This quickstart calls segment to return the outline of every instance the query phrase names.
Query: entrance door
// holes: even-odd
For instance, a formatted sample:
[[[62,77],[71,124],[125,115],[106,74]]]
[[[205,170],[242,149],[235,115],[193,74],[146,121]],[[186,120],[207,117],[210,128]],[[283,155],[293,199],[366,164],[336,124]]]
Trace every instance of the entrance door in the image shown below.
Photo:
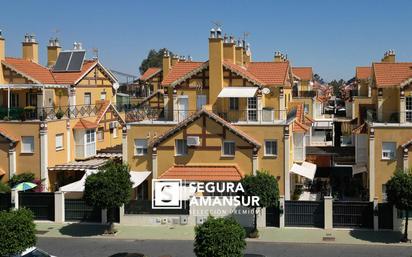
[[[186,96],[180,96],[178,99],[178,123],[186,118],[187,118],[188,114],[188,106],[189,108],[188,97]]]

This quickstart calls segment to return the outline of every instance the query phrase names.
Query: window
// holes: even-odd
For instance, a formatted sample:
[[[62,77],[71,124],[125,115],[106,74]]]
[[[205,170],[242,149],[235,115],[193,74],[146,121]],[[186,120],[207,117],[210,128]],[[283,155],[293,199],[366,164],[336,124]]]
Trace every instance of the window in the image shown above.
[[[63,150],[63,146],[64,134],[60,133],[62,134],[56,134],[55,139],[55,146],[56,150]]]
[[[97,131],[97,140],[99,141],[103,141],[104,139],[104,129],[103,127],[99,127]]]
[[[265,156],[277,156],[277,141],[275,140],[265,140],[265,148],[264,150]]]
[[[21,139],[22,139],[21,150],[22,153],[33,153],[34,151],[34,137],[32,136],[22,136]]]
[[[395,159],[396,155],[396,142],[383,142],[382,145],[382,159],[387,160],[391,160]]]
[[[114,126],[113,131],[112,129],[113,138],[117,138],[118,136],[117,132],[118,130],[117,126]]]
[[[406,96],[406,121],[408,122],[412,122],[412,96],[408,96],[407,98]]]
[[[106,92],[101,92],[100,96],[100,100],[106,100]]]
[[[224,141],[223,144],[222,150],[223,156],[234,156],[235,154],[235,142],[231,141]]]
[[[247,110],[248,116],[248,121],[257,121],[257,98],[255,97],[250,97],[252,98],[247,98],[247,104],[248,112]]]
[[[87,92],[88,93],[84,93],[84,105],[91,105],[91,93]]]
[[[175,143],[175,147],[176,155],[178,156],[187,155],[188,151],[187,145],[187,141],[183,139],[176,139]]]
[[[197,103],[196,101],[197,106],[197,110],[203,109],[202,108],[203,106],[207,104],[207,96],[205,95],[197,95]]]
[[[19,95],[16,93],[10,93],[10,106],[13,107],[18,107],[19,105]]]
[[[86,133],[86,143],[94,143],[95,141],[95,131],[93,130],[87,130]]]
[[[136,139],[134,140],[135,148],[135,155],[140,156],[146,155],[147,153],[148,142],[147,139]]]
[[[229,98],[229,109],[232,110],[238,110],[239,108],[239,98]]]

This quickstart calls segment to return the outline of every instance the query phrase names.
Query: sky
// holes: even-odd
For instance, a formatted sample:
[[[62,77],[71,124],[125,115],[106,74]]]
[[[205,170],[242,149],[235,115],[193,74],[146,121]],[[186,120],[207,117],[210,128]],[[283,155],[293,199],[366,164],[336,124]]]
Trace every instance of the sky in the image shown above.
[[[64,49],[71,49],[74,41],[81,42],[91,58],[93,48],[99,48],[99,60],[109,68],[138,76],[138,67],[150,49],[167,48],[180,55],[191,55],[193,59],[203,61],[208,59],[208,37],[214,21],[221,22],[223,33],[232,34],[237,38],[248,32],[247,41],[251,44],[253,61],[272,61],[275,50],[287,54],[293,66],[312,66],[315,72],[327,80],[340,79],[347,80],[354,76],[356,66],[366,66],[381,59],[386,50],[394,49],[398,61],[412,61],[412,1],[358,0],[354,1],[320,0],[316,1],[222,0],[167,0],[150,1],[138,0],[97,1],[75,0],[64,1],[54,0],[30,1],[17,0],[1,2],[0,28],[6,40],[6,56],[21,57],[21,43],[26,32],[35,34],[40,46],[40,63],[46,64],[46,48],[49,38],[57,35]]]

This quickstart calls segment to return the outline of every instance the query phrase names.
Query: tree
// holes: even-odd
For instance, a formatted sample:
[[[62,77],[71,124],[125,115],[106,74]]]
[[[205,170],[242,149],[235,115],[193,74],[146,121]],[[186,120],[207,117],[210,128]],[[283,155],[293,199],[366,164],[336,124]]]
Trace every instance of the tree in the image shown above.
[[[132,189],[132,183],[130,180],[130,170],[128,165],[111,161],[108,162],[108,163],[100,168],[98,173],[93,174],[87,177],[85,184],[84,199],[88,205],[102,209],[110,209],[120,207],[125,204],[130,200]],[[108,233],[113,233],[114,229],[111,221]]]
[[[17,175],[13,175],[8,182],[8,183],[11,188],[20,183],[25,182],[32,182],[35,180],[35,176],[33,173],[25,172],[27,173],[22,173]]]
[[[409,213],[412,209],[412,170],[411,169],[403,171],[401,170],[396,171],[394,175],[391,178],[386,184],[386,190],[388,202],[393,204],[396,208],[405,212],[405,227],[404,234],[402,240],[404,242],[408,241],[408,225]]]
[[[217,218],[210,217],[201,225],[195,226],[195,234],[194,251],[197,257],[243,257],[242,253],[246,246],[245,238],[246,234],[244,229],[242,227],[233,217],[225,218]]]
[[[157,51],[155,49],[151,49],[148,54],[147,58],[143,60],[139,68],[140,73],[143,74],[148,68],[152,67],[156,67],[160,68],[162,67],[162,63],[164,52],[168,50],[166,48],[162,48]],[[169,52],[169,55],[171,56],[174,54],[171,52]]]
[[[260,208],[260,209],[279,205],[278,204],[279,198],[279,193],[278,184],[276,178],[272,175],[271,175],[266,171],[257,171],[257,175],[246,175],[240,182],[244,188],[243,196],[247,197],[258,196],[259,198],[259,207],[254,206],[250,207],[254,209],[254,229],[251,234],[256,236],[258,236],[257,223],[257,209]]]
[[[340,96],[341,92],[340,89],[341,91],[342,85],[343,87],[346,82],[344,81],[346,80],[341,79],[339,80],[333,80],[328,84],[332,86],[333,90],[333,94],[336,96]]]
[[[8,256],[21,253],[26,249],[35,245],[36,243],[35,229],[35,225],[33,220],[33,216],[32,211],[23,208],[16,210],[4,211],[0,212],[0,256]]]

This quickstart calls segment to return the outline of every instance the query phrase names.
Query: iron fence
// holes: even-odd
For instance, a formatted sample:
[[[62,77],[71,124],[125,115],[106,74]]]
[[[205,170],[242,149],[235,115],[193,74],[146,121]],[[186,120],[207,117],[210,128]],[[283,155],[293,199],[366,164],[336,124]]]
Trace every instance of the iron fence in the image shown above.
[[[35,219],[40,220],[49,220],[54,221],[55,214],[54,212],[55,208],[54,203],[54,193],[42,192],[44,193],[36,192],[19,192],[19,207],[24,207],[32,211]]]
[[[340,201],[334,201],[333,204],[333,227],[361,228],[373,228],[373,202],[362,202]]]
[[[378,219],[379,229],[388,229],[392,230],[393,228],[393,205],[392,205],[388,203],[379,203],[378,206]]]
[[[11,200],[11,193],[0,193],[0,211],[8,210],[12,207]]]
[[[84,200],[80,199],[65,199],[65,220],[68,221],[72,221],[95,222],[101,222],[101,209],[95,208],[86,204]]]
[[[190,210],[189,205],[189,201],[182,201],[182,208],[180,209],[153,209],[152,206],[152,201],[150,200],[130,200],[129,203],[125,205],[125,214],[162,214],[183,215],[188,215]]]
[[[285,226],[298,227],[317,227],[324,228],[324,201],[285,201]]]
[[[269,227],[279,227],[280,225],[280,214],[279,203],[278,206],[267,207],[266,210],[266,226]]]

